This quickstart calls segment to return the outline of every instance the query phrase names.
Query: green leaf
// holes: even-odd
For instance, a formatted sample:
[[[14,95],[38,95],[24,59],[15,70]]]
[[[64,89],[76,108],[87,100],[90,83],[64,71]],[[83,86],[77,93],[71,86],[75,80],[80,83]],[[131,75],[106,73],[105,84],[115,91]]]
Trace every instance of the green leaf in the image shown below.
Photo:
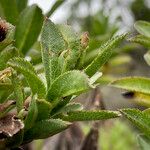
[[[20,12],[27,7],[28,0],[16,0],[18,11]]]
[[[52,107],[51,103],[43,99],[39,99],[37,100],[38,114],[37,121],[43,120],[44,119],[48,119],[50,117],[50,113],[52,109]]]
[[[137,21],[134,26],[135,26],[136,30],[141,34],[147,37],[150,37],[150,23],[145,21]]]
[[[11,68],[7,68],[1,71],[0,72],[0,103],[3,103],[9,96],[13,91],[13,86],[11,80],[9,78],[12,74],[12,69]]]
[[[111,39],[107,42],[101,46],[99,53],[95,59],[90,63],[92,64],[89,64],[85,70],[85,73],[90,76],[91,76],[97,72],[100,68],[103,65],[109,60],[112,55],[113,52],[112,49],[116,48],[123,39],[125,38],[126,34],[121,34],[123,35],[117,36]]]
[[[13,91],[13,85],[10,83],[0,83],[0,103],[3,103],[7,98]]]
[[[52,51],[54,53],[57,54],[65,50],[66,48],[66,43],[61,33],[55,24],[48,19],[46,19],[44,23],[41,35],[41,44],[43,52],[48,51],[49,55],[50,55]]]
[[[143,136],[138,136],[138,139],[139,145],[141,149],[142,150],[149,150],[150,146],[150,143],[148,139],[147,139]]]
[[[13,24],[14,26],[16,24],[18,17],[19,14],[18,13],[17,7],[16,0],[10,0],[12,1],[8,0],[0,0],[0,4],[2,8],[4,15],[7,21]]]
[[[60,109],[55,115],[58,114],[63,113],[67,113],[73,111],[78,111],[83,109],[83,106],[79,103],[70,103]]]
[[[148,37],[146,37],[142,35],[138,35],[136,36],[127,40],[131,41],[130,42],[138,43],[146,47],[150,48],[150,38]]]
[[[56,79],[51,86],[48,91],[47,98],[48,100],[53,102],[54,100],[68,96],[79,93],[87,91],[89,88],[90,90],[91,85],[89,85],[89,81],[86,75],[83,73],[79,71],[73,70],[75,71],[70,71],[63,74]]]
[[[108,85],[109,84],[117,78],[114,77],[109,75],[105,75],[101,77],[95,82],[98,83],[100,85]]]
[[[64,38],[67,44],[67,49],[65,53],[63,54],[66,55],[66,67],[68,70],[73,69],[74,69],[78,59],[82,51],[81,48],[80,43],[80,39],[78,34],[73,30],[71,26],[65,25],[58,25],[58,27]]]
[[[44,83],[42,81],[37,75],[32,65],[28,62],[22,58],[13,58],[15,59],[11,59],[8,63],[8,65],[9,65],[15,69],[23,74],[27,81],[32,91],[33,95],[38,94],[39,98],[41,98],[45,97],[46,93],[46,89]]]
[[[54,56],[50,58],[49,63],[50,61],[50,67],[49,65],[50,71],[49,78],[50,80],[49,87],[57,77],[61,75],[64,70],[65,61],[63,57],[59,56],[61,57],[56,57]]]
[[[29,7],[28,7],[25,9],[23,11],[20,15],[19,18],[16,28],[15,37],[15,45],[19,50],[20,51],[24,54],[26,54],[32,46],[36,41],[40,33],[42,26],[43,22],[43,18],[42,11],[37,5],[33,5]]]
[[[5,40],[1,42],[0,43],[0,52],[3,50],[9,45],[13,43],[13,40]]]
[[[115,118],[120,116],[120,113],[116,111],[105,111],[101,110],[97,111],[95,110],[91,110],[89,111],[80,111],[68,112],[67,115],[63,116],[62,118],[63,120],[72,122],[73,121],[85,121],[98,120],[102,120],[106,119]]]
[[[37,118],[38,113],[37,102],[36,103],[37,98],[36,95],[32,97],[28,112],[27,116],[25,120],[25,130],[28,130],[29,129],[34,125]]]
[[[48,18],[56,11],[54,10],[58,10],[56,9],[61,6],[65,1],[66,0],[56,0],[56,1],[51,8],[46,14],[46,15]]]
[[[53,62],[55,66],[55,62],[52,58],[52,53],[58,54],[62,52],[62,51],[66,49],[66,43],[61,33],[55,25],[51,21],[47,19],[48,20],[45,20],[42,30],[41,37],[41,42],[42,58],[45,70],[46,78],[47,82],[47,86],[48,88],[51,84],[51,75],[53,70],[50,70],[53,68],[54,70],[53,64]],[[51,63],[52,61],[52,65]]]
[[[16,57],[12,59],[7,63],[10,64],[15,67],[16,66],[21,67],[25,70],[32,72],[34,74],[36,74],[36,72],[34,68],[31,63],[23,58]]]
[[[128,78],[124,78],[116,80],[111,83],[111,86],[118,88],[119,88],[135,92],[137,92],[145,94],[150,94],[150,80],[149,78],[139,77],[126,77]]]
[[[17,74],[15,73],[13,73],[12,78],[12,83],[15,97],[17,109],[17,112],[20,112],[23,108],[23,103],[24,99],[23,94],[23,88],[22,90],[21,82],[17,76]]]
[[[73,96],[70,96],[66,97],[60,100],[59,98],[59,102],[54,108],[54,105],[50,115],[53,116],[57,114],[57,112],[58,112],[63,108],[71,101]]]
[[[18,53],[17,52],[15,48],[16,47],[8,47],[4,49],[0,54],[0,59],[1,57],[0,62],[0,70],[5,69],[7,65],[7,63],[9,59],[15,57],[13,56],[17,56]]]
[[[122,109],[121,111],[123,114],[124,115],[136,126],[144,133],[145,133],[145,134],[149,139],[150,137],[150,115],[137,109]]]
[[[47,138],[60,132],[64,130],[69,127],[70,123],[63,121],[59,119],[46,119],[48,120],[43,120],[36,123],[33,127],[34,128],[29,129],[26,133],[25,131],[24,140],[25,141],[29,141],[35,139],[42,139]]]

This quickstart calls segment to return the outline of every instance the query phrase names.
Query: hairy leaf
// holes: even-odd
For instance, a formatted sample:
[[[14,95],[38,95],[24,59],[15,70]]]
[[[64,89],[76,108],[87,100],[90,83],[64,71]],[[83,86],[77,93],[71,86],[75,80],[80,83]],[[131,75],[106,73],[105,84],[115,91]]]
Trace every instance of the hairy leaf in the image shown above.
[[[141,34],[147,37],[150,37],[150,23],[145,21],[137,21],[134,26],[135,26],[136,30]]]
[[[16,102],[17,110],[19,113],[23,108],[23,103],[24,99],[23,95],[23,91],[22,87],[21,82],[17,76],[17,74],[15,73],[13,73],[12,78],[12,82],[15,98]]]
[[[137,77],[126,77],[128,78],[124,78],[116,80],[111,83],[111,86],[127,90],[132,91],[133,91],[145,94],[150,94],[150,80],[149,78]]]
[[[59,119],[46,119],[48,120],[43,120],[36,123],[33,127],[34,128],[29,129],[26,133],[25,131],[24,140],[25,141],[29,141],[35,139],[41,139],[48,138],[48,137],[58,133],[64,130],[69,127],[70,123],[63,121]]]
[[[22,58],[13,58],[15,59],[11,59],[8,63],[9,65],[15,69],[23,74],[27,81],[34,95],[35,94],[37,93],[39,97],[40,98],[41,98],[45,97],[46,93],[45,85],[44,84],[40,79],[35,72],[34,68],[33,67],[30,63],[26,61]]]
[[[106,119],[115,118],[120,116],[120,113],[116,111],[105,111],[101,110],[97,111],[96,110],[92,110],[90,111],[80,111],[68,112],[67,115],[62,117],[63,120],[70,121],[70,122],[75,121],[83,121],[98,120],[102,120]]]
[[[49,65],[50,71],[49,77],[50,79],[50,84],[49,87],[51,85],[56,78],[62,74],[64,70],[64,66],[65,62],[64,58],[60,56],[61,57],[57,57],[53,56],[55,57],[51,57],[49,61],[50,63],[50,67]]]
[[[52,73],[53,70],[51,70],[53,67],[55,61],[52,58],[52,53],[58,54],[64,50],[66,49],[66,43],[61,33],[55,25],[55,24],[50,21],[51,20],[46,19],[43,26],[41,36],[41,42],[42,58],[45,70],[46,77],[47,83],[47,87],[50,87],[51,83],[51,74],[54,74],[54,72]],[[52,65],[51,63],[52,61]],[[57,69],[57,66],[56,67]]]
[[[66,43],[61,33],[55,24],[48,19],[46,19],[44,23],[41,35],[41,44],[43,51],[48,51],[50,56],[51,53],[52,52],[56,54],[60,53],[61,52],[66,49]]]
[[[150,48],[150,37],[146,37],[142,35],[138,35],[134,37],[129,39],[130,42],[133,42],[138,43],[146,47]]]
[[[103,45],[101,46],[98,56],[90,63],[92,64],[89,64],[85,70],[85,73],[90,76],[91,76],[97,72],[100,68],[103,65],[109,60],[113,52],[112,49],[113,49],[118,46],[121,41],[125,38],[126,34],[122,34],[124,35],[117,36],[111,39]]]
[[[57,99],[57,98],[61,98],[75,94],[87,91],[90,88],[89,81],[86,75],[83,73],[79,71],[73,70],[75,71],[70,71],[63,74],[56,79],[51,86],[48,91],[47,98],[49,101],[53,101]]]
[[[38,115],[37,120],[39,121],[44,119],[48,119],[50,117],[50,113],[52,109],[52,107],[51,103],[43,99],[38,99],[37,102],[38,111]]]
[[[43,22],[43,18],[42,11],[37,5],[33,5],[29,7],[28,7],[24,10],[23,11],[20,15],[16,28],[15,36],[16,42],[15,40],[15,45],[18,49],[20,51],[24,54],[26,54],[32,46],[36,41],[38,37],[42,27]]]
[[[150,115],[141,111],[137,109],[122,109],[121,111],[123,114],[124,115],[135,125],[144,133],[145,133],[145,134],[149,139],[150,137]]]
[[[57,113],[57,114],[60,113],[67,113],[73,111],[78,111],[83,109],[83,106],[79,103],[70,103],[60,109]]]
[[[64,55],[66,55],[66,67],[68,70],[73,69],[74,69],[74,68],[81,53],[80,39],[78,34],[73,30],[71,26],[65,25],[59,25],[58,27],[62,34],[67,44],[67,50]]]
[[[36,72],[34,68],[31,63],[24,59],[22,58],[16,57],[12,59],[9,61],[9,65],[10,64],[15,67],[15,66],[20,67],[21,67],[25,70],[32,72],[34,74],[36,74]]]

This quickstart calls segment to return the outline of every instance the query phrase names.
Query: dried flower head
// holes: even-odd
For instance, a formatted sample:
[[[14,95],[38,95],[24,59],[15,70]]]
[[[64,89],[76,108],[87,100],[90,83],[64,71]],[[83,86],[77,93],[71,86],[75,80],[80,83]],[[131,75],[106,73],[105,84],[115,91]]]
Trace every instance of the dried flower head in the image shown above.
[[[7,137],[11,137],[15,134],[19,132],[20,130],[24,128],[24,126],[23,122],[19,119],[14,116],[16,115],[11,114],[7,114],[6,116],[0,119],[0,139],[7,138]]]
[[[89,33],[88,32],[84,32],[81,36],[81,44],[83,48],[86,48],[88,46],[89,42]]]
[[[2,42],[6,37],[7,32],[8,28],[8,23],[7,25],[6,21],[2,20],[0,20],[0,42]]]

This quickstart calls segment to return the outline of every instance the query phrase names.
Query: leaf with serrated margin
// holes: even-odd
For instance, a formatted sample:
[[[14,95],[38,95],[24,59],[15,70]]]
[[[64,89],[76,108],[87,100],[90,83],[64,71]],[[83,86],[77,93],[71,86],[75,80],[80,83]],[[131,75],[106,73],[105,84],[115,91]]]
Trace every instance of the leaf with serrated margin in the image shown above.
[[[14,93],[15,98],[16,102],[17,110],[18,114],[23,108],[23,102],[24,100],[23,91],[22,87],[21,82],[17,76],[18,75],[14,72],[13,71],[12,78],[12,82]]]
[[[85,73],[91,77],[93,75],[100,69],[101,66],[102,68],[102,64],[103,65],[109,60],[113,53],[113,49],[117,47],[120,43],[125,38],[126,34],[124,34],[114,37],[101,46],[98,56],[90,63],[92,64],[89,64],[85,70]]]
[[[59,111],[55,113],[55,115],[58,114],[63,113],[61,114],[65,114],[72,111],[78,111],[83,109],[83,106],[79,103],[70,103],[60,109]]]
[[[81,48],[80,43],[80,39],[78,34],[73,30],[71,26],[67,25],[58,25],[58,27],[64,38],[67,44],[67,49],[66,54],[63,55],[67,55],[66,58],[66,69],[71,70],[69,69],[74,69],[78,59],[79,58],[82,51]]]
[[[86,111],[84,110],[82,111],[83,110],[79,111],[68,112],[66,116],[65,114],[62,118],[63,120],[72,122],[73,121],[85,121],[98,120],[102,120],[106,119],[115,118],[120,116],[120,113],[116,111],[110,111],[100,110],[98,111],[94,110]]]
[[[52,53],[57,54],[55,55],[59,54],[67,48],[66,45],[66,43],[61,33],[57,27],[54,23],[47,19],[46,19],[43,26],[41,36],[41,44],[42,60],[44,65],[46,77],[47,82],[47,86],[48,88],[51,84],[51,77],[50,75],[52,70],[50,69],[52,68],[51,65]]]
[[[72,95],[76,95],[75,94],[84,92],[91,88],[91,85],[89,84],[89,80],[87,76],[82,72],[75,70],[74,71],[70,71],[66,72],[57,78],[53,83],[49,89],[47,94],[47,98],[48,100],[53,102],[54,101],[57,99]]]
[[[42,139],[47,138],[60,132],[64,130],[69,127],[70,123],[68,122],[63,121],[59,119],[48,119],[46,120],[42,120],[38,122],[36,122],[36,124],[32,127],[34,128],[29,129],[26,133],[25,131],[24,137],[24,141],[30,141],[34,139]]]
[[[15,37],[15,44],[16,48],[24,54],[26,54],[32,46],[36,41],[40,33],[42,27],[43,21],[44,18],[42,14],[42,11],[37,5],[33,4],[35,5],[30,6],[23,10],[19,17],[19,19],[16,26]]]
[[[144,21],[137,21],[134,25],[134,26],[139,33],[145,36],[150,38],[150,22]]]
[[[129,39],[127,39],[131,42],[138,43],[148,48],[150,48],[150,37],[142,36],[144,35],[138,35],[136,36]]]
[[[37,104],[38,112],[37,121],[43,120],[44,119],[48,119],[50,117],[50,113],[52,109],[52,107],[51,103],[43,99],[37,99]]]
[[[65,50],[66,48],[66,43],[61,33],[57,27],[51,20],[47,19],[46,19],[43,26],[41,36],[41,42],[42,50],[43,48],[45,52],[46,50],[50,52],[52,52],[56,54],[57,54]]]
[[[64,65],[65,61],[63,57],[59,56],[60,57],[54,57],[56,56],[52,57],[51,57],[49,61],[50,61],[50,66],[49,67],[51,71],[50,72],[50,76],[49,74],[50,78],[50,86],[52,84],[55,79],[63,73],[64,69]]]
[[[27,61],[22,58],[15,58],[10,60],[9,59],[8,65],[12,67],[23,74],[27,81],[30,87],[33,94],[35,95],[37,93],[39,97],[40,98],[41,98],[45,97],[46,93],[46,89],[44,84],[40,78],[39,78],[34,69],[32,65]]]
[[[36,72],[34,68],[31,63],[23,58],[16,57],[12,59],[11,59],[8,64],[11,64],[13,68],[14,67],[16,66],[21,67],[25,70],[32,72],[34,74],[36,74]]]
[[[124,109],[120,110],[122,114],[126,117],[136,126],[144,133],[145,133],[145,134],[149,139],[150,137],[150,115],[137,109]]]

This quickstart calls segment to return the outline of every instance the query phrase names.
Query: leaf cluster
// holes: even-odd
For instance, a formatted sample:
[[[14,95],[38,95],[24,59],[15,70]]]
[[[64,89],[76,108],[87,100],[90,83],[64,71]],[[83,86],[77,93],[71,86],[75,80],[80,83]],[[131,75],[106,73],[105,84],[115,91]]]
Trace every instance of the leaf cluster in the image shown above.
[[[20,1],[12,0],[10,5],[7,4],[10,2],[2,0],[0,3],[3,12],[4,18],[12,24],[7,23],[6,21],[0,20],[0,23],[6,25],[6,37],[0,44],[0,54],[1,58],[0,71],[0,122],[5,118],[8,119],[7,116],[11,117],[13,122],[20,122],[21,126],[17,131],[17,133],[5,134],[3,127],[0,131],[2,143],[5,147],[16,147],[36,139],[43,139],[58,133],[64,130],[70,126],[73,121],[82,121],[99,120],[119,117],[120,115],[119,111],[95,110],[81,110],[84,108],[81,104],[73,102],[76,96],[98,86],[94,84],[101,75],[100,69],[111,57],[113,49],[117,47],[122,42],[126,35],[126,34],[115,36],[105,43],[99,48],[98,54],[85,68],[84,66],[85,56],[88,45],[89,38],[86,33],[81,36],[74,31],[69,25],[56,25],[44,16],[41,10],[37,5],[27,6],[27,1],[24,0],[24,3],[20,3]],[[51,15],[54,11],[62,2],[54,5],[48,15]],[[5,6],[14,6],[10,8]],[[35,57],[37,53],[38,57],[36,59]],[[10,130],[8,127],[6,130]]]

